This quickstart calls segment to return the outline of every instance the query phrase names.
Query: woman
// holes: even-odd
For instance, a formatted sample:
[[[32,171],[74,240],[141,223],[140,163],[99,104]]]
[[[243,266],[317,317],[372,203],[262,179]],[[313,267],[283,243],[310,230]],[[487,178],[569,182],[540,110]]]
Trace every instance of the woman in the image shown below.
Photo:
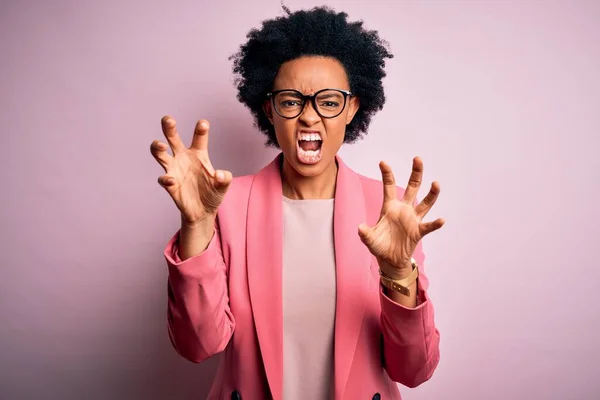
[[[262,29],[251,31],[239,52],[233,56],[239,99],[252,111],[259,129],[267,135],[267,144],[281,148],[280,155],[256,175],[235,178],[226,170],[214,170],[208,155],[208,121],[198,121],[190,148],[186,148],[179,137],[174,119],[166,115],[161,122],[168,144],[154,141],[150,151],[167,172],[158,181],[170,194],[181,213],[181,227],[164,250],[169,269],[168,314],[169,337],[178,353],[196,363],[223,352],[209,398],[280,399],[401,399],[395,381],[414,388],[431,377],[439,359],[439,340],[423,267],[422,237],[442,226],[444,221],[421,222],[440,192],[436,182],[421,203],[414,204],[424,168],[420,159],[415,157],[407,190],[397,189],[390,166],[380,163],[383,184],[350,171],[337,154],[342,144],[353,142],[366,132],[372,115],[383,106],[384,59],[392,57],[375,31],[366,31],[360,22],[347,22],[347,15],[323,7],[307,11],[298,11],[263,23]]]

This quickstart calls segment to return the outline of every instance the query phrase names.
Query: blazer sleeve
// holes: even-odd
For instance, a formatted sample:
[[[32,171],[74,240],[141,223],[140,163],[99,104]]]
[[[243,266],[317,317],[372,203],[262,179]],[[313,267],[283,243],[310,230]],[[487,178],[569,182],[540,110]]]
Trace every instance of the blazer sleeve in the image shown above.
[[[224,350],[231,338],[235,328],[235,320],[230,309],[227,279],[227,268],[223,257],[219,229],[215,226],[215,233],[207,249],[200,254],[183,261],[179,258],[178,249],[179,230],[168,243],[164,252],[168,267],[168,306],[167,311],[168,331],[171,342],[177,352],[182,356],[190,361],[198,363]]]
[[[381,323],[383,335],[383,359],[385,368],[391,379],[406,386],[413,388],[430,379],[439,362],[440,355],[439,348],[440,337],[439,332],[435,325],[433,305],[427,294],[428,281],[423,268],[425,256],[420,242],[413,256],[419,265],[418,292],[418,306],[411,310],[393,301],[383,293],[383,288],[380,283]]]

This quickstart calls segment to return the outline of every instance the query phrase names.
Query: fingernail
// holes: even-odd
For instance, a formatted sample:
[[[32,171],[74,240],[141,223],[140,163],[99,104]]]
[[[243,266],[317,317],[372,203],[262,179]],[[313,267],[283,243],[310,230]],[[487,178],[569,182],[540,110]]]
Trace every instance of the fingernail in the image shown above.
[[[224,180],[224,173],[221,171],[217,171],[216,174],[216,179],[220,181]]]

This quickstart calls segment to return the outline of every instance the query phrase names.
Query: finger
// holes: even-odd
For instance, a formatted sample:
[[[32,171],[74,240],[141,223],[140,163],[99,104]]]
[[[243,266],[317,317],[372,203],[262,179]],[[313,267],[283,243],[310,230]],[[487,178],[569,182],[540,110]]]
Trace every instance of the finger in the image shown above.
[[[225,193],[228,190],[229,186],[233,179],[232,173],[228,171],[224,170],[217,170],[215,173],[215,186],[221,193]]]
[[[435,203],[439,195],[440,191],[440,186],[438,182],[434,181],[431,186],[430,190],[426,197],[416,206],[415,211],[422,219],[426,215]]]
[[[201,120],[196,123],[191,147],[196,150],[208,151],[208,144],[209,122],[205,120]]]
[[[395,178],[392,170],[390,166],[383,161],[380,161],[379,165],[382,175],[384,202],[396,199],[396,192],[397,188],[396,187]]]
[[[174,178],[168,175],[163,175],[158,178],[158,183],[164,188],[168,190],[171,187],[175,186],[176,182]]]
[[[156,140],[151,143],[150,150],[152,154],[157,161],[166,171],[171,163],[172,157],[167,151],[169,147],[166,143],[161,142]]]
[[[445,221],[444,219],[440,218],[437,219],[437,220],[430,222],[425,223],[421,223],[419,227],[421,237],[423,237],[428,234],[439,229],[444,225]]]
[[[413,204],[419,189],[422,181],[423,169],[423,163],[420,157],[414,157],[413,162],[412,171],[404,194],[402,200],[409,204]]]
[[[368,245],[370,241],[370,235],[372,231],[373,228],[368,226],[368,225],[363,223],[358,226],[358,233],[361,240],[365,245]]]
[[[181,152],[185,151],[186,148],[181,139],[177,131],[176,127],[176,123],[174,119],[167,115],[161,119],[161,124],[163,132],[172,150],[174,155]]]

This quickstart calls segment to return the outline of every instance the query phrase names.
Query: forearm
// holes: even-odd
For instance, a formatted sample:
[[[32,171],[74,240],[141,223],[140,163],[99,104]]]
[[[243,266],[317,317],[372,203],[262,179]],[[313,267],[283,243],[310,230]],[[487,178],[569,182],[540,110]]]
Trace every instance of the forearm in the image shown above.
[[[193,362],[200,362],[220,352],[227,346],[235,328],[235,320],[229,307],[225,275],[214,270],[200,280],[184,280],[172,273],[169,280],[168,321],[168,329],[170,338],[174,347],[180,355]],[[211,267],[204,265],[199,265],[196,267]]]
[[[164,253],[169,269],[168,284],[168,324],[170,338],[177,352],[189,360],[195,362],[199,362],[223,350],[228,343],[235,328],[235,321],[229,305],[227,277],[227,269],[221,249],[221,241],[216,227],[214,236],[206,249],[196,256],[183,261],[178,251],[180,233],[172,237]]]
[[[382,309],[381,320],[383,339],[383,356],[385,369],[393,380],[410,387],[417,386],[431,377],[439,361],[439,332],[435,326],[433,306],[427,293],[429,282],[424,270],[425,257],[420,244],[413,254],[419,269],[419,275],[415,282],[410,286],[410,296],[405,296],[387,288],[381,283],[380,298]],[[407,265],[402,268],[396,268],[380,263],[383,272],[395,279],[405,279],[412,271],[412,266]]]
[[[189,224],[182,220],[179,241],[179,256],[182,261],[195,256],[206,250],[214,235],[215,216],[208,216],[204,219],[194,224]]]
[[[384,366],[389,375],[393,380],[409,387],[415,387],[431,378],[439,362],[439,333],[435,325],[433,308],[424,288],[427,280],[424,276],[423,281],[419,283],[418,294],[419,304],[413,308],[406,307],[390,298],[381,291],[380,295],[382,307],[381,322],[383,338],[383,354]]]

